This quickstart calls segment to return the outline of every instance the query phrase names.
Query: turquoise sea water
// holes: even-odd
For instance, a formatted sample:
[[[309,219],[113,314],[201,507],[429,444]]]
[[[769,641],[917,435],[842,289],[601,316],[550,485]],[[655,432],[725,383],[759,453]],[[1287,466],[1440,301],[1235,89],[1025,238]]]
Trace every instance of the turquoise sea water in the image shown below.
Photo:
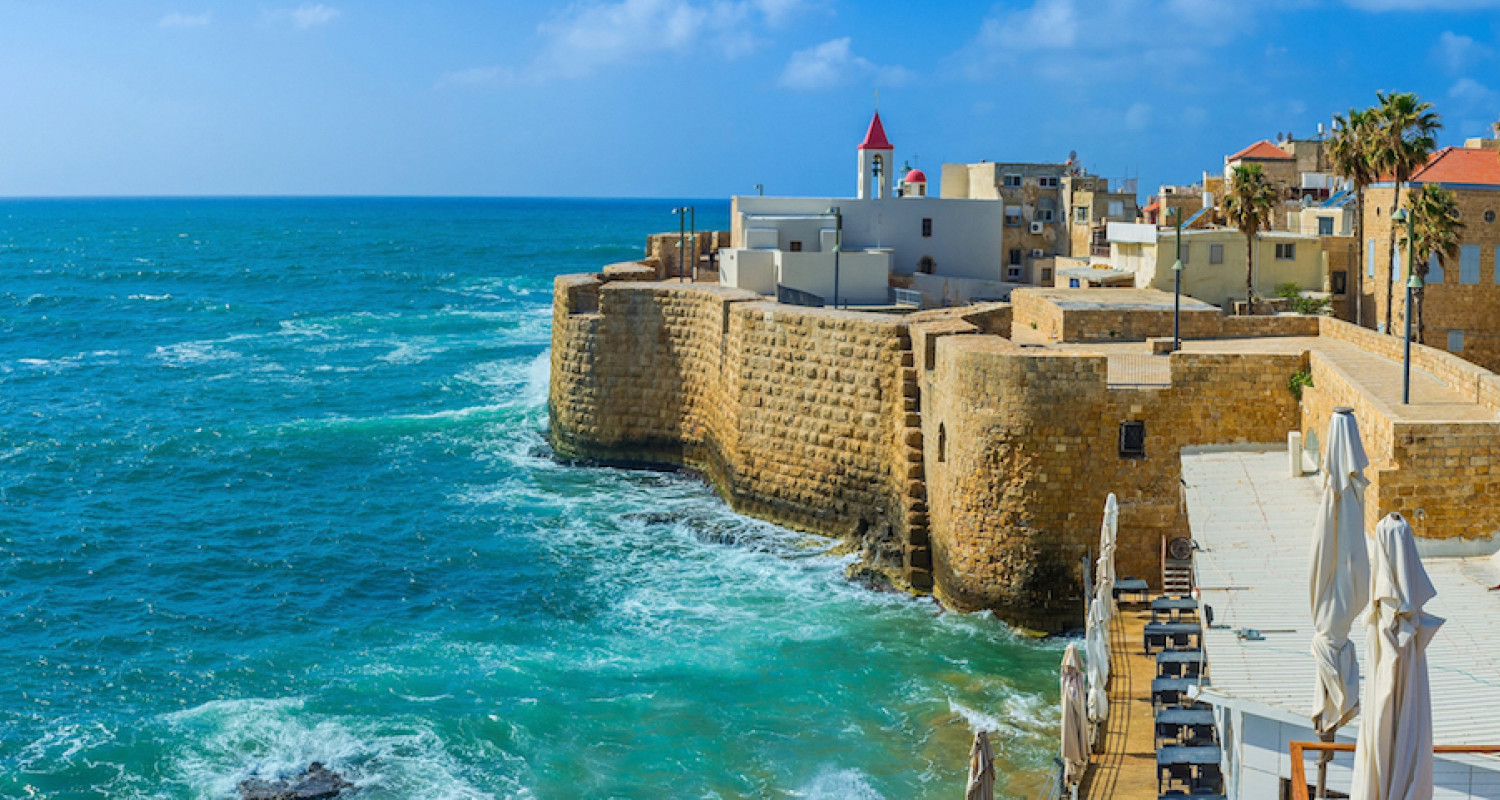
[[[1058,645],[1020,640],[989,616],[941,614],[931,602],[873,593],[842,579],[846,559],[826,553],[830,543],[731,514],[706,486],[681,475],[570,467],[552,461],[545,443],[551,278],[638,256],[647,233],[676,228],[670,201],[249,199],[243,200],[0,201],[0,798],[231,798],[238,781],[324,761],[380,798],[953,798],[961,795],[972,725],[992,726],[1010,794],[1029,797],[1055,752]],[[725,227],[727,205],[700,203],[699,227]]]

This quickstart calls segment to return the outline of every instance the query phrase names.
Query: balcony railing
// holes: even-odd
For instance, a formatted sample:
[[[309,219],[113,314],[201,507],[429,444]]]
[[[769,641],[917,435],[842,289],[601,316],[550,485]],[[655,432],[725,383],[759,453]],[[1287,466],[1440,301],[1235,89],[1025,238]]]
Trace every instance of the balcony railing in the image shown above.
[[[1353,752],[1356,745],[1349,743],[1305,742],[1289,742],[1292,800],[1309,800],[1308,784],[1304,763],[1306,752]],[[1435,745],[1433,751],[1438,754],[1500,755],[1500,745]]]

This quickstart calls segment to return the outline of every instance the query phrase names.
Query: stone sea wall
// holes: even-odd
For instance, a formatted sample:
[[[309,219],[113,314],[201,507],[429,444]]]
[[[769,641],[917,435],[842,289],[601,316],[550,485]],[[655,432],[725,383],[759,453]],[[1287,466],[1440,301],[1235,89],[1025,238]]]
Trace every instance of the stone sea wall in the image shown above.
[[[1060,318],[1055,309],[1018,290],[1015,306],[998,304],[898,316],[777,305],[749,292],[708,285],[650,281],[654,271],[618,265],[600,274],[559,277],[555,289],[550,414],[553,446],[560,457],[617,464],[685,466],[704,475],[735,510],[795,528],[841,538],[859,551],[862,563],[903,587],[935,593],[950,608],[994,610],[1006,620],[1045,630],[1074,628],[1082,615],[1084,558],[1097,548],[1104,497],[1114,491],[1120,503],[1118,572],[1159,582],[1162,537],[1189,534],[1181,492],[1180,449],[1189,446],[1285,443],[1287,433],[1326,418],[1334,405],[1354,405],[1372,461],[1369,507],[1372,521],[1390,509],[1405,510],[1425,536],[1487,536],[1499,528],[1500,425],[1493,423],[1393,424],[1389,410],[1358,392],[1339,367],[1316,353],[1171,353],[1169,386],[1109,386],[1107,357],[1012,343],[1009,330],[1038,330],[1050,325],[1086,341],[1099,329]],[[1380,352],[1387,340],[1336,320],[1286,317],[1241,322],[1198,314],[1219,335],[1322,335]],[[1439,351],[1423,348],[1413,354],[1417,363],[1491,408],[1500,407],[1496,377]],[[1144,424],[1144,455],[1122,455],[1119,446],[1122,423]],[[1299,403],[1288,387],[1288,377],[1306,369],[1315,379]]]

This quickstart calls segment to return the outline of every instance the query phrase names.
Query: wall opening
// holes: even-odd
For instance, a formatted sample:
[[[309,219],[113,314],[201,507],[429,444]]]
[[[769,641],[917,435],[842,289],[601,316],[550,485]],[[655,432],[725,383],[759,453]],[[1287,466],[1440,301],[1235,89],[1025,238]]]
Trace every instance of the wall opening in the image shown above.
[[[945,463],[946,437],[945,426],[940,422],[938,431],[937,450],[937,463]]]
[[[1121,423],[1119,438],[1119,457],[1124,458],[1145,458],[1145,424],[1141,421],[1127,421]]]

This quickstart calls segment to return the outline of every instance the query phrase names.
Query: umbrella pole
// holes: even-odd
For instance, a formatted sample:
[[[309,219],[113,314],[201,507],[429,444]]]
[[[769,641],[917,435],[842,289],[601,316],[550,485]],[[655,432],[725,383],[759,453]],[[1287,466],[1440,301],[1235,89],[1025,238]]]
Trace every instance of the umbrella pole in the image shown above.
[[[1332,761],[1333,754],[1331,750],[1322,750],[1319,754],[1317,773],[1316,793],[1315,798],[1322,800],[1326,797],[1326,780],[1328,764]],[[1315,722],[1315,726],[1320,741],[1326,743],[1333,743],[1337,729],[1328,729],[1324,730],[1320,716]]]

